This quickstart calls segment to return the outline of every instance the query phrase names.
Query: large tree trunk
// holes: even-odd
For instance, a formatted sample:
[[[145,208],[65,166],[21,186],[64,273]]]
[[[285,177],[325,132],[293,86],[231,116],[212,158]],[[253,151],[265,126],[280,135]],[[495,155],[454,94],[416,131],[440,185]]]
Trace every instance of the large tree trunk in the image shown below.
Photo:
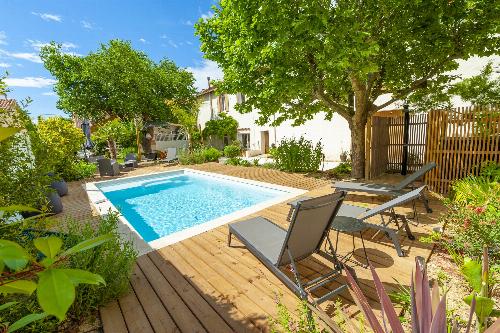
[[[116,143],[113,139],[108,139],[108,144],[110,155],[111,158],[116,160],[117,156],[117,152]]]
[[[352,177],[356,179],[363,178],[365,177],[365,130],[369,114],[369,104],[364,100],[362,92],[360,95],[356,94],[355,109],[355,113],[350,122],[349,125],[351,132],[351,141]]]

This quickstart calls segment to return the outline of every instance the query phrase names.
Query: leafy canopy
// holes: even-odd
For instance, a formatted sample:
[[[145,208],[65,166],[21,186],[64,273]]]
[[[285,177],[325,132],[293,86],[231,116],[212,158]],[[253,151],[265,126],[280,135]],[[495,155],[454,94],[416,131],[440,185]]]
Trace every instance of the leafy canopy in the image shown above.
[[[207,58],[216,61],[224,71],[224,82],[217,84],[221,90],[232,93],[241,92],[248,97],[238,108],[247,113],[254,107],[260,110],[260,122],[269,122],[276,113],[275,124],[291,118],[298,124],[312,118],[316,112],[325,111],[328,119],[336,111],[349,121],[364,125],[367,116],[396,100],[404,99],[418,90],[420,100],[433,90],[438,90],[452,79],[446,72],[458,68],[456,59],[466,59],[473,55],[485,56],[499,52],[500,10],[497,2],[486,0],[438,0],[426,1],[404,0],[337,1],[323,0],[300,0],[291,2],[283,0],[256,1],[246,0],[222,0],[211,18],[200,20],[195,26],[202,43],[201,48]],[[376,102],[377,97],[387,93],[392,94],[392,99],[386,102]],[[352,102],[353,95],[357,98]]]
[[[222,139],[227,135],[231,140],[235,140],[237,135],[238,123],[233,117],[224,113],[220,113],[218,119],[212,119],[206,122],[205,127],[203,130],[202,134],[204,138],[209,138],[207,137],[213,136]]]
[[[104,44],[95,52],[83,57],[66,54],[62,51],[61,46],[54,43],[48,46],[43,47],[40,54],[45,66],[58,80],[54,87],[59,97],[57,107],[73,115],[88,119],[99,120],[111,117],[117,117],[123,119],[132,119],[140,117],[146,120],[158,120],[167,121],[172,118],[171,110],[164,100],[175,100],[178,105],[188,108],[192,106],[195,100],[193,83],[194,79],[191,73],[177,67],[172,61],[165,59],[156,64],[144,53],[133,49],[129,42],[118,40],[111,40],[108,44]]]
[[[450,90],[450,92],[461,97],[463,100],[471,102],[474,105],[483,106],[500,104],[500,77],[493,77],[493,65],[490,61],[483,69],[479,75],[468,78],[454,85]]]

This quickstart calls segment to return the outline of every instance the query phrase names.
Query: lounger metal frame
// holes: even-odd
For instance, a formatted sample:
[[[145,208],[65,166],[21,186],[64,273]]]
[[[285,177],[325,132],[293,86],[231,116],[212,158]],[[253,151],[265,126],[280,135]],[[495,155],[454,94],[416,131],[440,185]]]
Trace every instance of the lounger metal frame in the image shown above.
[[[338,259],[334,248],[329,236],[329,232],[334,218],[337,213],[346,194],[345,192],[339,190],[338,195],[337,204],[320,240],[316,246],[314,252],[308,254],[300,257],[296,257],[292,254],[287,245],[294,228],[296,222],[296,218],[300,210],[319,208],[332,202],[324,203],[319,205],[306,207],[302,206],[303,202],[299,202],[293,214],[283,245],[281,252],[278,258],[277,263],[273,263],[241,235],[229,225],[228,246],[231,246],[231,236],[235,235],[250,251],[254,255],[272,272],[290,289],[299,297],[304,300],[309,301],[316,305],[320,304],[345,290],[348,287],[344,284],[316,299],[312,295],[313,291],[333,281],[341,274],[343,267],[342,263]],[[332,270],[308,282],[303,282],[297,267],[297,262],[311,256],[314,253],[318,254],[335,265]],[[280,268],[284,266],[280,264],[284,256],[287,256],[290,261],[291,272],[293,273],[295,281],[291,280]],[[325,250],[321,250],[321,246],[326,240]]]

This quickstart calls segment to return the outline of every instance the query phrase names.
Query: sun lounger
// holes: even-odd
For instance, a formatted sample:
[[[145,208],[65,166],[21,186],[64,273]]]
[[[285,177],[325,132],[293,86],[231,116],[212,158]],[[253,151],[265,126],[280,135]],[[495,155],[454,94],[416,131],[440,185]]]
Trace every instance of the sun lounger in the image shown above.
[[[106,176],[116,176],[120,174],[120,167],[118,163],[114,160],[105,158],[103,158],[98,160],[97,159],[99,172],[101,177]]]
[[[401,182],[395,185],[385,184],[358,183],[354,182],[344,182],[340,181],[333,184],[333,186],[336,190],[340,190],[350,192],[363,192],[393,197],[397,197],[408,192],[407,188],[413,184],[417,180],[436,167],[436,162],[430,162],[418,170],[404,178]],[[432,213],[430,206],[429,208],[428,200],[425,196],[424,192],[421,192],[420,197],[422,200],[428,213]],[[416,211],[414,212],[416,217]]]
[[[416,239],[411,231],[407,220],[405,216],[395,212],[394,208],[402,205],[419,197],[426,186],[421,187],[399,196],[385,203],[370,209],[368,208],[354,205],[342,204],[331,226],[332,230],[340,230],[341,233],[349,230],[349,225],[359,225],[360,221],[364,225],[365,229],[373,229],[384,232],[392,241],[399,256],[405,255],[402,249],[397,232],[402,228],[404,228],[410,241]],[[288,203],[291,206],[290,211],[295,210],[299,207],[302,202],[303,198]],[[366,221],[367,219],[380,214],[382,222],[378,224]],[[389,226],[392,223],[395,223],[397,230]],[[384,215],[388,216],[387,222],[384,218]]]
[[[316,299],[308,297],[315,290],[331,282],[341,274],[342,266],[336,255],[334,248],[328,236],[331,224],[345,196],[345,192],[340,191],[332,194],[304,201],[298,203],[293,215],[289,228],[285,230],[263,217],[258,217],[235,223],[229,225],[228,245],[231,246],[231,235],[236,236],[247,248],[256,257],[289,288],[301,298],[319,304],[333,297],[343,291],[347,286],[342,285],[335,289]],[[310,256],[315,253],[319,254],[333,264],[332,270],[319,277],[307,282],[303,281],[297,268],[297,262]],[[282,271],[290,266],[294,277],[293,279]],[[320,250],[326,239],[326,245],[325,250]]]

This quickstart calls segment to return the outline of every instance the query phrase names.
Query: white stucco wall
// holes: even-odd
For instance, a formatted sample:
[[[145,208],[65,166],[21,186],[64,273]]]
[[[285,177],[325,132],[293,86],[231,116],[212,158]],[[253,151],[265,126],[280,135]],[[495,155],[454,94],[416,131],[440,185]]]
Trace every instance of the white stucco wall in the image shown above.
[[[338,161],[342,150],[350,151],[350,132],[347,121],[337,114],[334,115],[331,121],[324,120],[324,113],[317,114],[314,118],[303,125],[294,127],[291,121],[287,121],[276,127],[268,126],[260,126],[254,123],[259,117],[257,109],[247,114],[241,114],[234,109],[237,102],[237,95],[229,95],[229,109],[227,113],[237,120],[240,129],[244,129],[249,128],[250,138],[250,150],[261,150],[261,132],[265,131],[269,131],[269,145],[273,144],[278,145],[283,138],[298,137],[303,136],[315,144],[320,141],[322,142],[326,159],[330,161]],[[210,101],[207,93],[203,98],[198,117],[198,123],[203,129],[206,122],[211,119],[210,105]],[[217,96],[212,93],[212,104],[215,115],[218,111]]]

